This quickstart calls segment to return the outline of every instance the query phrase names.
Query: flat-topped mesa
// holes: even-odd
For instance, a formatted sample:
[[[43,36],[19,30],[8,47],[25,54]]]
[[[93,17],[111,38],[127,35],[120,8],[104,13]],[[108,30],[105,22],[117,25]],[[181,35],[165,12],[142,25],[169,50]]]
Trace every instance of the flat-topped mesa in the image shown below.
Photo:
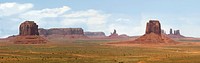
[[[150,20],[146,25],[146,34],[154,33],[160,35],[161,35],[161,25],[159,21],[157,20]]]
[[[38,25],[35,23],[33,22],[35,21],[26,21],[22,23],[19,28],[20,29],[19,32],[20,37],[21,36],[34,35],[39,35],[38,29]]]
[[[106,36],[104,32],[84,32],[84,35],[89,36],[102,36],[102,37]]]
[[[38,32],[39,30],[39,35],[50,39],[53,38],[74,38],[72,39],[77,38],[86,38],[88,37],[84,35],[84,30],[81,28],[53,28],[47,29],[39,28]]]
[[[39,30],[39,34],[42,35],[47,35],[45,36],[50,35],[84,35],[84,30],[81,28],[58,28],[44,29],[40,28]]]

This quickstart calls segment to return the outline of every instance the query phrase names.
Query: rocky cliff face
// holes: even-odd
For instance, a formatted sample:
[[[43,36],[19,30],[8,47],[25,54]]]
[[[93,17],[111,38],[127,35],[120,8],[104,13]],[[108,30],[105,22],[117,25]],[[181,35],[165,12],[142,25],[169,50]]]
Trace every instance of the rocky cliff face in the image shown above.
[[[161,26],[158,20],[151,20],[147,23],[146,28],[146,34],[154,33],[157,34],[161,35]]]
[[[84,30],[81,28],[58,28],[44,29],[41,28],[37,31],[39,31],[40,36],[43,36],[50,39],[53,38],[72,38],[70,39],[77,38],[87,38],[84,34]]]
[[[51,35],[84,35],[84,32],[82,28],[56,28],[48,29],[44,29],[40,28],[39,30],[39,34],[42,35],[46,35],[44,36]]]
[[[84,32],[84,35],[89,36],[102,36],[102,37],[106,36],[104,32]]]
[[[35,23],[33,22],[35,21],[26,21],[22,23],[19,28],[20,29],[19,34],[19,35],[23,36],[32,35],[39,35],[38,29],[38,25]]]

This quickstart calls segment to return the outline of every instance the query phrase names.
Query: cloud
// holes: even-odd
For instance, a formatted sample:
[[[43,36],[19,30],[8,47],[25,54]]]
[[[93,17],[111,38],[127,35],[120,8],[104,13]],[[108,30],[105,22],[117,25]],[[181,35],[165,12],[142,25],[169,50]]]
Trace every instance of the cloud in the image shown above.
[[[138,27],[134,27],[132,26],[135,26],[135,23],[131,21],[133,21],[132,17],[123,15],[124,16],[120,16],[107,13],[104,12],[99,10],[91,9],[74,11],[72,10],[74,9],[67,6],[64,6],[56,8],[47,8],[34,10],[33,4],[29,3],[22,3],[24,4],[16,3],[2,3],[0,9],[1,9],[0,11],[2,14],[2,16],[0,16],[0,21],[3,23],[0,23],[2,27],[0,27],[0,37],[4,37],[10,35],[17,35],[18,33],[18,28],[20,24],[21,23],[26,20],[29,20],[34,21],[38,24],[40,28],[56,28],[54,27],[61,28],[76,27],[80,27],[84,29],[86,31],[102,31],[106,33],[107,35],[115,29],[117,29],[119,34],[137,34],[138,31],[134,31],[134,29],[138,29]],[[131,27],[133,27],[133,28],[129,28]],[[12,12],[15,11],[17,12]]]
[[[22,20],[18,17],[19,15],[20,14],[32,9],[34,5],[30,3],[23,3],[23,4],[12,2],[10,3],[0,3],[0,23],[1,21],[0,26],[1,24],[0,29],[0,37],[5,37],[11,35],[17,34],[18,32],[18,27],[21,21],[22,23]]]
[[[64,6],[60,8],[54,8],[48,9],[50,8],[38,10],[31,10],[24,13],[20,15],[20,18],[24,20],[32,20],[36,22],[39,26],[40,27],[45,28],[62,27],[84,27],[86,30],[91,31],[103,31],[105,29],[105,25],[107,21],[106,20],[110,15],[94,9],[90,9],[81,11],[71,11],[71,8],[67,6]]]
[[[61,15],[65,13],[67,11],[71,9],[71,8],[67,6],[64,6],[60,8],[54,8],[50,9],[48,8],[40,10],[32,10],[27,12],[20,15],[21,18],[27,20],[36,20],[36,21],[46,17],[51,17],[52,18],[59,17],[59,15]]]
[[[83,25],[87,26],[88,31],[89,30],[96,31],[101,31],[105,30],[105,25],[107,21],[107,18],[110,17],[110,14],[100,13],[102,12],[92,9],[88,9],[90,10],[82,11],[77,11],[67,14],[64,15],[64,17],[65,19],[61,21],[62,25],[65,26],[77,24],[79,25]]]
[[[199,36],[198,29],[192,29],[199,26],[199,15],[180,16],[178,15],[162,13],[141,13],[141,16],[137,17],[130,15],[107,13],[103,11],[94,9],[78,10],[74,11],[73,8],[69,7],[70,6],[65,6],[54,8],[47,8],[39,9],[35,10],[34,7],[35,8],[33,4],[29,3],[1,3],[0,6],[0,26],[0,37],[3,37],[11,35],[17,35],[18,33],[18,28],[20,24],[21,23],[26,20],[32,20],[36,22],[39,26],[41,28],[55,28],[55,27],[59,28],[80,27],[84,29],[84,31],[102,31],[106,33],[107,35],[115,29],[117,30],[118,34],[136,35],[140,35],[144,34],[146,26],[146,22],[153,18],[154,19],[159,19],[162,25],[162,28],[168,31],[170,27],[171,28],[180,29],[182,34],[184,35],[191,36]],[[191,30],[196,32],[191,34]]]
[[[144,31],[142,30],[145,29],[141,27],[143,26],[141,26],[139,21],[137,21],[137,19],[131,16],[127,16],[123,15],[124,16],[116,16],[118,17],[113,16],[111,17],[116,17],[112,19],[114,20],[108,24],[108,26],[109,32],[113,32],[114,29],[116,29],[118,34],[126,34],[131,36],[136,35],[142,35]]]
[[[25,11],[30,10],[33,6],[33,5],[29,3],[21,4],[16,3],[12,2],[14,3],[0,3],[0,16],[8,16],[21,13]]]

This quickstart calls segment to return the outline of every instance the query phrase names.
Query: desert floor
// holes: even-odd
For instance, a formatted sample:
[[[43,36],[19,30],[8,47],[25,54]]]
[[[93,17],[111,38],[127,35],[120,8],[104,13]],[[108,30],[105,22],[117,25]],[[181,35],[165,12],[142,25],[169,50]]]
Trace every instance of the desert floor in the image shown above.
[[[50,39],[48,44],[38,45],[19,45],[13,44],[7,40],[0,40],[0,63],[200,63],[200,45],[198,45],[198,42],[200,42],[200,40],[181,39],[177,39],[177,41],[180,41],[188,44],[180,45],[156,46],[140,45],[133,45],[129,44],[119,45],[105,45],[105,43],[112,42],[116,42],[126,40],[124,39],[112,39],[114,40],[106,39],[101,39],[97,40],[89,39]],[[196,41],[197,45],[192,45],[189,43],[194,43]]]

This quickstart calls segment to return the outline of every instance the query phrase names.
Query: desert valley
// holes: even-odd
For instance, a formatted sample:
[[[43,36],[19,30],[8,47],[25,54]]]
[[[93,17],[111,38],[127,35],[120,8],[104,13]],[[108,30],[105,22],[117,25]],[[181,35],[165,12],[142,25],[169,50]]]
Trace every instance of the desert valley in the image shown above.
[[[200,29],[197,27],[200,27],[200,10],[199,6],[200,0],[0,0],[0,63],[200,63]]]
[[[180,34],[179,30],[172,31],[174,30],[170,29],[170,34],[166,34],[161,28],[161,23],[157,20],[150,20],[146,26],[146,33],[141,36],[129,36],[125,34],[119,36],[116,30],[107,37],[104,32],[86,32],[81,28],[55,28],[47,29],[39,28],[38,30],[38,25],[32,21],[26,21],[22,23],[19,27],[19,35],[14,35],[0,40],[0,51],[1,49],[0,58],[0,62],[3,63],[59,63],[189,63],[196,63],[200,62],[198,58],[200,58],[200,39],[198,38],[186,37]]]

